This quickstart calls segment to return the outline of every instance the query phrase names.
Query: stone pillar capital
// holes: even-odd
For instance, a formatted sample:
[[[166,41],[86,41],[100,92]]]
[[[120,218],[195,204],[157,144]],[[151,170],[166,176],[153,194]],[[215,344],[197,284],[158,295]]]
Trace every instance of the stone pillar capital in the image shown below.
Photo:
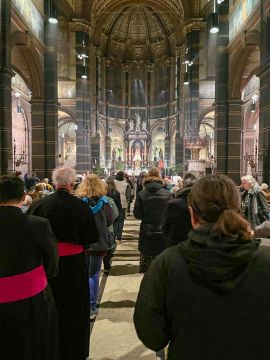
[[[185,23],[184,28],[185,33],[189,33],[193,31],[199,31],[205,28],[207,24],[204,20],[203,18],[191,18]]]

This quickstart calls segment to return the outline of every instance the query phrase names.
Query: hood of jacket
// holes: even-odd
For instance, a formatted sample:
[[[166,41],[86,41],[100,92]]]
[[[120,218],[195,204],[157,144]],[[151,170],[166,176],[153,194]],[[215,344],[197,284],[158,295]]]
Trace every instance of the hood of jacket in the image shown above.
[[[176,198],[180,198],[186,201],[187,203],[188,196],[191,190],[191,187],[188,187],[181,189],[176,192]]]
[[[161,182],[153,181],[151,182],[149,182],[145,184],[145,189],[150,192],[153,193],[154,193],[163,188],[163,184]]]
[[[187,263],[192,281],[201,284],[218,292],[226,292],[234,290],[238,286],[248,273],[249,267],[258,254],[260,240],[246,240],[239,238],[232,238],[226,237],[218,233],[214,233],[210,225],[200,226],[200,229],[193,230],[189,233],[188,240],[179,244],[179,250],[184,257]]]

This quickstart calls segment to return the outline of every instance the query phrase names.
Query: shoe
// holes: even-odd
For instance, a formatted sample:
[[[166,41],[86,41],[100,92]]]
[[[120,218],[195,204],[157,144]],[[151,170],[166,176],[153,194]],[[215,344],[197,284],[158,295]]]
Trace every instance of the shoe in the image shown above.
[[[97,309],[93,310],[91,308],[90,313],[90,320],[94,320],[98,314],[98,310]]]

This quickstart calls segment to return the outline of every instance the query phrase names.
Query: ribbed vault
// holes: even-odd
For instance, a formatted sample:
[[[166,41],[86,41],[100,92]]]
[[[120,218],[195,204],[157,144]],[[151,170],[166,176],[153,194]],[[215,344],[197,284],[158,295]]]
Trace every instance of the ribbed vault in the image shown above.
[[[92,35],[93,43],[101,48],[105,56],[110,56],[117,58],[121,61],[145,61],[172,56],[177,45],[181,45],[184,40],[183,26],[186,13],[190,13],[190,6],[185,1],[185,8],[180,0],[102,0],[94,1],[91,14],[93,26],[92,31]]]

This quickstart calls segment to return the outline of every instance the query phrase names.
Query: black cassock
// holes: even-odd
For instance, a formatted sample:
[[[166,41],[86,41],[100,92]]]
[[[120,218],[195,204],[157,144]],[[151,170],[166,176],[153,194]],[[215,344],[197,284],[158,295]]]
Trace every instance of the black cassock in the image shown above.
[[[88,273],[84,253],[73,255],[59,257],[59,275],[50,281],[56,303],[59,317],[60,360],[82,360],[88,357],[89,353],[90,323],[90,307]],[[63,189],[58,189],[56,192],[33,204],[30,209],[29,213],[49,219],[54,233],[59,242],[70,243],[78,245],[82,245],[87,248],[90,244],[98,240],[98,234],[94,218],[87,204]]]
[[[0,306],[0,360],[58,360],[57,312],[54,300],[49,287],[42,291],[33,296],[14,301],[3,302],[2,298],[4,294],[0,294],[1,301]],[[46,274],[48,278],[57,275],[57,269],[58,257],[56,246],[56,240],[53,234],[48,220],[23,214],[20,208],[12,206],[0,206],[0,282],[27,273],[43,265]]]

